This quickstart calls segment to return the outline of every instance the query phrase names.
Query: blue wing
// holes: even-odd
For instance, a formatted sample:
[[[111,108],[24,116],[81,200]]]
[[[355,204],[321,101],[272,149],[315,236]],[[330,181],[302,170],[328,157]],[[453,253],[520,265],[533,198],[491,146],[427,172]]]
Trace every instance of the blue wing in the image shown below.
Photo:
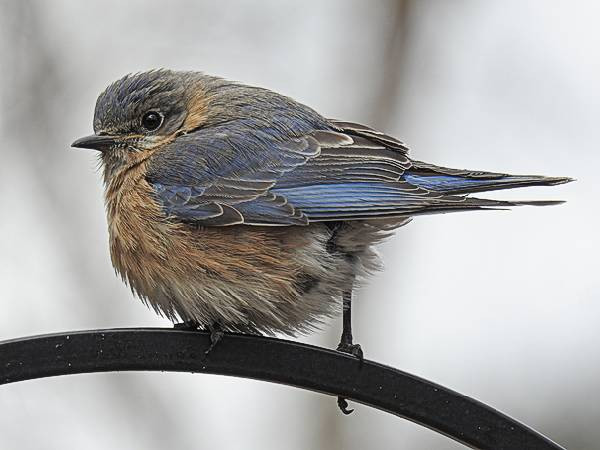
[[[285,140],[279,139],[267,130],[250,129],[242,123],[229,123],[181,136],[152,158],[146,178],[154,188],[157,199],[167,215],[183,221],[189,221],[208,226],[242,224],[252,224],[307,225],[308,218],[284,198],[269,191],[281,176],[319,154],[320,149],[315,139],[308,136],[290,137]]]
[[[325,124],[298,119],[293,124],[279,123],[261,127],[254,121],[241,119],[204,129],[177,138],[152,157],[147,176],[165,213],[174,219],[206,226],[219,226],[239,224],[258,225],[305,225],[311,222],[384,218],[460,210],[514,206],[520,202],[506,202],[465,197],[464,193],[539,184],[557,184],[567,179],[530,176],[520,177],[494,173],[456,170],[410,160],[405,146],[398,140],[365,126],[346,122],[330,121]]]

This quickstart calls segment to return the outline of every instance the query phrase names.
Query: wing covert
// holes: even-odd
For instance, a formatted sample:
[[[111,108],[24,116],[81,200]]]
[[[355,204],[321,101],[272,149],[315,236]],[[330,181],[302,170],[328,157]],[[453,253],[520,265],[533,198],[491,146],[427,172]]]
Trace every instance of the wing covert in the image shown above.
[[[316,140],[310,136],[293,136],[283,139],[265,130],[248,129],[243,123],[230,123],[180,136],[152,157],[146,178],[153,188],[157,199],[167,215],[178,220],[209,226],[221,226],[238,224],[265,225],[305,225],[309,222],[304,214],[297,210],[283,198],[268,191],[283,174],[303,164],[309,159],[318,156],[320,148]]]
[[[147,176],[166,214],[178,220],[209,226],[220,226],[240,224],[257,225],[306,225],[311,222],[397,217],[419,213],[428,208],[445,208],[462,203],[465,197],[445,195],[410,183],[404,176],[413,163],[406,154],[406,147],[400,141],[365,126],[337,121],[328,129],[307,129],[306,134],[276,133],[270,128],[262,129],[250,128],[241,123],[229,123],[181,136],[154,157]]]

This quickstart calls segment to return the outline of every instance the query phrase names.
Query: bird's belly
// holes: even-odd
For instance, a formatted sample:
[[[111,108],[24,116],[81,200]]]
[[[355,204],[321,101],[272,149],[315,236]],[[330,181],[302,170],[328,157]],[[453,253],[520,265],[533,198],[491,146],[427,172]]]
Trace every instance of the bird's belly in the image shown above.
[[[113,218],[111,229],[111,253],[114,266],[137,295],[157,312],[172,320],[192,320],[204,325],[218,323],[225,329],[241,331],[280,332],[291,334],[310,330],[326,316],[330,316],[339,309],[339,297],[352,278],[352,269],[345,258],[328,253],[325,245],[330,233],[324,225],[282,228],[243,226],[198,228],[181,224],[170,224],[164,220],[121,211],[120,217]]]

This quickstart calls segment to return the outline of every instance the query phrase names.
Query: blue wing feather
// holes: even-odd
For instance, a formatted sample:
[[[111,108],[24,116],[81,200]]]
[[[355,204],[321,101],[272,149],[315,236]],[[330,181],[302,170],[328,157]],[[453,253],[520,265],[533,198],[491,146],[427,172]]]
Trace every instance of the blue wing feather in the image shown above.
[[[427,164],[427,170],[423,171],[417,166],[425,163],[415,162],[416,167],[409,169],[402,175],[401,180],[430,191],[453,195],[514,188],[539,185],[554,185],[568,182],[569,178],[559,177],[549,177],[530,175],[514,175],[486,172],[480,172],[460,170],[439,167]]]
[[[488,179],[469,178],[457,176],[443,175],[429,175],[427,176],[414,174],[409,172],[402,176],[403,180],[416,186],[431,190],[445,192],[465,189],[469,189],[470,187],[496,185],[510,180],[496,179],[492,180]]]
[[[285,225],[308,223],[307,218],[285,200],[269,193],[270,189],[282,175],[318,155],[321,150],[316,140],[309,136],[273,135],[273,127],[259,128],[250,128],[243,122],[233,121],[179,137],[151,158],[146,179],[154,188],[156,197],[167,215],[182,221],[192,221],[204,225],[203,220],[210,220],[210,225],[230,225],[239,223]],[[222,209],[222,222],[214,213]],[[314,127],[307,123],[303,126],[311,131]]]
[[[558,184],[568,179],[531,176],[514,176],[496,173],[467,171],[445,168],[409,159],[401,142],[369,128],[342,122],[331,122],[329,128],[310,116],[292,118],[275,108],[271,120],[261,121],[245,118],[213,126],[180,136],[151,158],[146,180],[154,187],[156,198],[167,215],[177,220],[193,222],[204,226],[220,226],[237,224],[262,225],[303,225],[317,221],[348,220],[398,217],[459,210],[513,206],[519,202],[505,202],[465,197],[466,193],[531,185]]]

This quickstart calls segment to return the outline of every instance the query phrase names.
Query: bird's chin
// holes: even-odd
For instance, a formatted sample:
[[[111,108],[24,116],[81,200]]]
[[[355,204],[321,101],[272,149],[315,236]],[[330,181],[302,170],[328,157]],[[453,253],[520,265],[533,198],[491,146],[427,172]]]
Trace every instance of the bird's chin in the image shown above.
[[[125,168],[130,165],[130,156],[133,152],[126,146],[113,146],[111,149],[100,154],[100,159],[104,174],[105,183],[107,183],[116,175]]]

